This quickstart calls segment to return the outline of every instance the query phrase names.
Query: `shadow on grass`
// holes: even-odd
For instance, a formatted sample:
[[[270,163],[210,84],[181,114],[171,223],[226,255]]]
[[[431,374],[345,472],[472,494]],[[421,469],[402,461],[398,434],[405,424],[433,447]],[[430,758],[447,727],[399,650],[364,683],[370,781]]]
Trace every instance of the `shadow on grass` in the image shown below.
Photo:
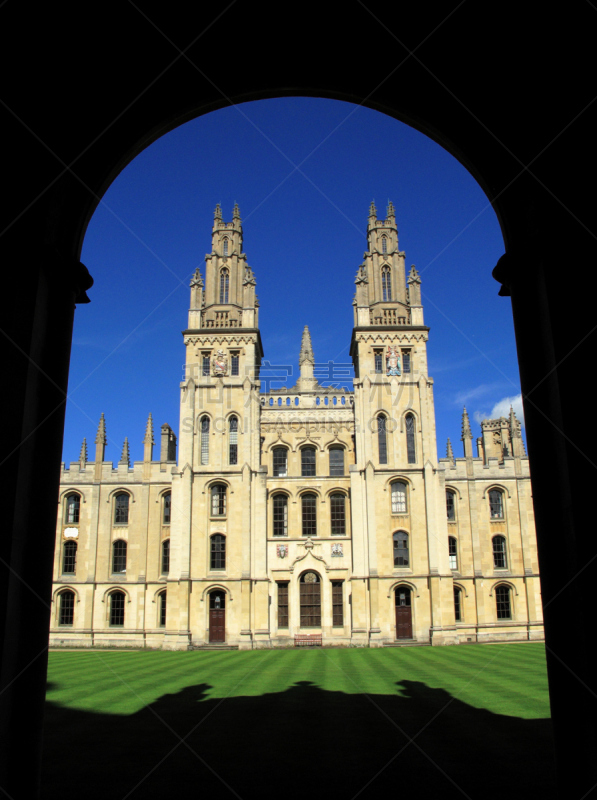
[[[253,697],[206,698],[210,685],[200,684],[163,697],[134,715],[119,716],[74,710],[48,703],[46,711],[43,800],[80,796],[87,800],[160,798],[184,795],[246,798],[257,794],[260,800],[296,798],[346,798],[401,797],[482,798],[486,800],[539,796],[544,800],[555,798],[551,729],[549,719],[529,720],[496,714],[464,704],[442,689],[434,689],[415,681],[399,681],[400,695],[364,695],[325,691],[303,680],[284,692]]]

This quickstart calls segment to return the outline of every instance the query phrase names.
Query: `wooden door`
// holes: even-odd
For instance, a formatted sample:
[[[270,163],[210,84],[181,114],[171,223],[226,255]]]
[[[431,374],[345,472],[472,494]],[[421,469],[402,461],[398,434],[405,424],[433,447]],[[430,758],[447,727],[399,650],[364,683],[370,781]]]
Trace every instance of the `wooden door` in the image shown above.
[[[398,587],[395,592],[396,608],[396,639],[412,639],[412,620],[411,597],[410,589],[403,587]]]
[[[225,594],[222,592],[211,592],[210,597],[209,622],[209,639],[210,643],[221,643],[225,642]]]

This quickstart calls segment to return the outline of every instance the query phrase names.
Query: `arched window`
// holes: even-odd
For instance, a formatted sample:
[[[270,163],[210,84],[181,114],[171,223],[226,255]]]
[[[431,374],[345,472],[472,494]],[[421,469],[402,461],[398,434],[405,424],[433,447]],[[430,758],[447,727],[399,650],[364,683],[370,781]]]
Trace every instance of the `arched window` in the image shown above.
[[[222,484],[215,484],[211,490],[211,516],[226,516],[226,503],[227,495],[226,486]]]
[[[512,617],[510,592],[510,588],[507,586],[501,585],[496,587],[495,591],[496,603],[497,619],[511,619]]]
[[[123,540],[116,540],[112,546],[112,574],[126,573],[127,551],[127,542]]]
[[[408,534],[402,531],[400,531],[393,534],[394,566],[397,567],[409,567],[409,561]]]
[[[318,574],[314,572],[307,572],[301,576],[299,584],[300,588],[300,627],[321,627],[321,587],[320,578]]]
[[[306,447],[301,450],[301,477],[312,477],[316,475],[316,451],[314,447]]]
[[[162,514],[162,521],[163,525],[170,525],[171,519],[171,493],[169,492],[163,495]]]
[[[170,539],[167,539],[162,542],[161,553],[161,574],[165,575],[169,574],[170,548]]]
[[[76,571],[76,566],[77,544],[75,541],[68,541],[64,543],[63,552],[62,574],[74,574]]]
[[[113,627],[121,627],[124,625],[125,613],[125,594],[120,591],[115,591],[110,594],[109,601],[109,624]]]
[[[228,256],[229,252],[228,253],[229,242],[228,238],[224,238],[223,241],[223,256]]]
[[[388,266],[382,268],[382,274],[381,272],[382,282],[382,299],[384,302],[392,300],[391,275],[391,270]]]
[[[503,493],[499,490],[491,490],[489,493],[489,497],[490,513],[491,519],[504,519],[504,514]]]
[[[329,458],[330,476],[344,476],[344,448],[337,446],[329,448]]]
[[[384,255],[388,254],[387,253],[387,238],[385,235],[381,237],[382,253]]]
[[[273,476],[278,477],[287,477],[287,455],[288,451],[286,447],[275,447],[273,450]]]
[[[316,505],[317,499],[315,494],[306,494],[301,497],[302,517],[302,536],[317,536],[316,511]]]
[[[227,268],[223,268],[220,272],[220,304],[228,304],[229,300],[229,271]]]
[[[158,626],[162,628],[166,626],[166,620],[167,598],[167,593],[164,589],[164,591],[160,592],[158,596]]]
[[[58,624],[61,626],[72,626],[74,622],[74,612],[75,596],[73,592],[69,590],[67,590],[60,593],[59,598],[59,615]]]
[[[401,481],[396,481],[391,484],[391,498],[392,514],[407,514],[407,488],[405,483]]]
[[[455,537],[448,537],[449,564],[450,569],[457,570],[458,566],[457,541]]]
[[[288,532],[288,503],[287,496],[282,494],[278,494],[273,496],[273,536],[287,536]]]
[[[506,539],[502,536],[496,536],[492,538],[494,568],[500,569],[501,568],[507,568],[506,545]]]
[[[378,445],[379,457],[379,464],[388,464],[387,449],[387,417],[381,413],[377,418]]]
[[[215,534],[210,537],[210,569],[215,570],[224,570],[226,566],[226,540],[224,535],[220,534]]]
[[[447,521],[455,521],[455,493],[447,489],[446,494],[446,499]]]
[[[128,524],[129,518],[129,495],[126,493],[120,493],[115,496],[114,507],[114,524]]]
[[[331,521],[331,535],[346,535],[346,524],[345,495],[338,493],[331,495],[330,499]]]
[[[69,494],[66,499],[65,520],[65,524],[78,524],[80,515],[80,496],[77,494]]]
[[[229,421],[229,465],[235,465],[238,463],[238,419],[236,416],[232,416]]]
[[[415,426],[414,417],[412,414],[408,414],[405,418],[407,453],[407,461],[410,465],[416,463],[415,438]]]
[[[206,466],[209,462],[209,444],[210,422],[209,417],[203,416],[200,421],[201,435],[201,464]]]
[[[458,587],[454,587],[454,600],[455,622],[463,622],[462,601],[462,590]]]

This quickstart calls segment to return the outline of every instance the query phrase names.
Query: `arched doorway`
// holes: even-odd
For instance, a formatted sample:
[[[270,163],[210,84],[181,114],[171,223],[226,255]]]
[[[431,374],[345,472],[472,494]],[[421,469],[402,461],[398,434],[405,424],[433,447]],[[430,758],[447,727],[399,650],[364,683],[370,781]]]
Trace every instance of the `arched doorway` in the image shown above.
[[[396,628],[396,639],[412,639],[412,618],[411,589],[405,586],[398,586],[395,590],[395,606]]]
[[[219,590],[215,590],[209,593],[209,643],[224,643],[226,638],[225,633],[225,592]]]

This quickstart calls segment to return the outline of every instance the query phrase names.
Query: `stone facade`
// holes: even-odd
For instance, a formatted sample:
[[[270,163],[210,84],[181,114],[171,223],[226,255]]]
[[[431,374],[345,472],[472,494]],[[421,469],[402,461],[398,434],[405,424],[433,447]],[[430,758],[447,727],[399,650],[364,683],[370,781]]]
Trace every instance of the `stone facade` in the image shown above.
[[[543,637],[537,553],[528,462],[516,416],[484,421],[473,458],[471,426],[465,409],[462,421],[463,458],[455,459],[449,441],[446,459],[437,459],[433,383],[427,372],[427,328],[424,324],[419,275],[413,266],[406,275],[405,254],[400,251],[392,203],[381,221],[372,203],[368,223],[368,250],[357,274],[351,353],[355,370],[353,391],[322,387],[314,376],[315,358],[308,328],[304,330],[300,352],[300,375],[295,387],[261,393],[259,370],[263,358],[254,275],[242,250],[242,228],[238,206],[227,224],[217,206],[204,281],[198,269],[192,280],[188,327],[184,334],[186,373],[180,388],[179,441],[167,424],[160,431],[160,460],[153,460],[154,432],[150,415],[144,441],[144,460],[130,466],[127,440],[118,466],[104,460],[106,433],[102,415],[91,463],[84,441],[79,460],[62,469],[57,528],[51,639],[52,644],[144,646],[177,649],[208,646],[251,648],[294,645],[305,634],[332,646],[371,646],[539,639]]]

